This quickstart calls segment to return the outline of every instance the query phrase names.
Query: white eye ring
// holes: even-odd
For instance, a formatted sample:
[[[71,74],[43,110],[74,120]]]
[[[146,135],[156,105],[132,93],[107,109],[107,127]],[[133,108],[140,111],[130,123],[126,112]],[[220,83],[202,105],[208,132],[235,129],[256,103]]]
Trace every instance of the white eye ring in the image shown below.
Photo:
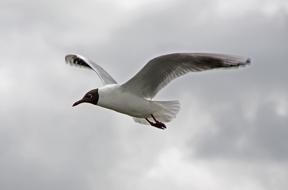
[[[90,94],[88,94],[87,93],[86,98],[91,99],[92,97],[92,95]]]

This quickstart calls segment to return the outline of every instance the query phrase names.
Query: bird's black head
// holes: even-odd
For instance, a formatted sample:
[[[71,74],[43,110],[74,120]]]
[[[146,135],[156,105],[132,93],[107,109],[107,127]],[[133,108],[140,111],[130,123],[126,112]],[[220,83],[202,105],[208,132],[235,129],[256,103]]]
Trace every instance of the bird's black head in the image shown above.
[[[94,89],[86,93],[82,99],[76,102],[72,105],[73,107],[79,104],[84,103],[90,103],[96,105],[97,105],[99,98],[99,96],[98,89]]]

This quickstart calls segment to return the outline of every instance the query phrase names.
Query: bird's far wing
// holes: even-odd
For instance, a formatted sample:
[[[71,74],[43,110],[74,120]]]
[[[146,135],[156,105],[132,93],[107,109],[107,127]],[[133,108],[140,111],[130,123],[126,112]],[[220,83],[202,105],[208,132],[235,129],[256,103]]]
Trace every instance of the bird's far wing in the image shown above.
[[[102,67],[88,59],[82,56],[74,54],[68,54],[70,55],[66,55],[65,58],[66,63],[68,63],[72,65],[75,65],[88,68],[94,70],[97,74],[101,80],[103,84],[103,85],[112,84],[117,84],[117,83]]]
[[[250,59],[240,57],[236,56],[217,54],[201,53],[174,53],[157,57],[151,60],[133,77],[121,86],[123,90],[125,90],[145,98],[152,98],[156,95],[158,91],[164,87],[171,81],[176,78],[181,76],[189,72],[194,72],[207,70],[219,68],[235,68],[246,65],[250,63]]]

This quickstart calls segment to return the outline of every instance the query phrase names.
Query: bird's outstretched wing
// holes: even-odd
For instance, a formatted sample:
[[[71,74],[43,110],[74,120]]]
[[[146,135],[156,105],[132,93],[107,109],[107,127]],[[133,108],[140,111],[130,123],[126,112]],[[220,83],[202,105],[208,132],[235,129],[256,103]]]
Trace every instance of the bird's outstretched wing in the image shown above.
[[[244,66],[250,63],[250,59],[240,57],[236,56],[217,54],[199,53],[174,53],[157,57],[151,60],[133,77],[121,86],[123,90],[125,90],[145,98],[153,98],[157,94],[159,90],[166,86],[169,82],[176,78],[181,76],[189,72],[194,72],[207,70],[219,68],[233,68],[237,67]]]
[[[103,84],[104,85],[113,84],[117,84],[117,83],[102,67],[90,60],[82,56],[74,54],[68,54],[70,55],[66,55],[65,58],[66,63],[68,63],[72,65],[77,65],[79,66],[88,68],[94,70],[97,74],[101,80]]]

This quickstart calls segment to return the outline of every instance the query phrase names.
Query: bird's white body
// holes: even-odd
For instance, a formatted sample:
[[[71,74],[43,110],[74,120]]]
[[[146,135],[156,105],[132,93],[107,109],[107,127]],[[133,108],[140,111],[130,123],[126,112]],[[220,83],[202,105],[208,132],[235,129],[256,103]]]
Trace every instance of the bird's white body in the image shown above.
[[[149,124],[162,129],[166,127],[162,122],[168,122],[175,118],[180,108],[180,105],[178,101],[152,101],[151,99],[164,87],[171,81],[178,77],[190,72],[195,72],[220,68],[235,68],[247,65],[250,63],[250,59],[234,56],[218,54],[200,53],[175,53],[157,57],[149,61],[136,75],[126,82],[120,85],[101,67],[97,64],[79,55],[67,55],[65,58],[66,62],[72,64],[86,67],[94,70],[102,81],[104,86],[94,90],[94,94],[87,93],[82,100],[75,102],[72,106],[85,102],[90,103],[128,115],[133,117],[136,122],[143,124]],[[149,118],[154,120],[157,123],[151,123]]]
[[[125,91],[121,89],[121,85],[115,84],[110,84],[112,85],[107,85],[103,87],[98,88],[99,92],[99,96],[98,105],[105,108],[109,109],[138,118],[145,118],[150,117],[150,115],[157,112],[162,109],[162,106],[156,102],[152,101],[146,99]]]

